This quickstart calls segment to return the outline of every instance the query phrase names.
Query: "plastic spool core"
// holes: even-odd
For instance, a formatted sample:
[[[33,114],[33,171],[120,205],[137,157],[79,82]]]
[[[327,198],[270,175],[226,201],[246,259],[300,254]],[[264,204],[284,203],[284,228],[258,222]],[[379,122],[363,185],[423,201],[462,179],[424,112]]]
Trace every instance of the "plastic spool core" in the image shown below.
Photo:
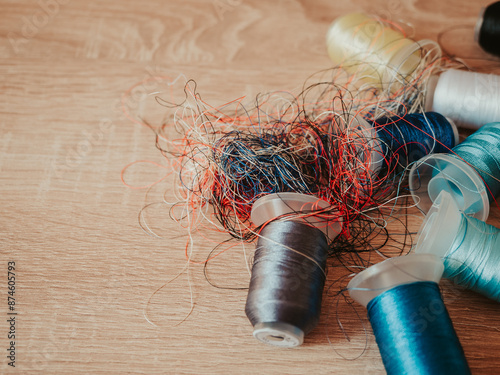
[[[427,213],[430,209],[433,203],[442,191],[446,191],[452,195],[458,206],[459,210],[483,221],[487,219],[489,212],[489,203],[488,194],[483,181],[476,171],[465,162],[455,157],[445,154],[433,154],[424,157],[414,164],[409,173],[409,185],[412,196],[416,204],[423,212]]]
[[[428,112],[433,110],[433,105],[434,97],[437,85],[439,80],[439,76],[438,75],[434,75],[429,78],[429,79],[426,86],[425,96],[424,107],[425,111]]]
[[[452,128],[454,137],[454,144],[455,146],[459,144],[459,133],[458,128],[455,122],[455,121],[450,118],[445,116],[445,117],[450,124]]]
[[[442,260],[438,257],[432,254],[423,254],[421,253],[391,258],[368,268],[357,275],[350,281],[347,287],[352,298],[366,307],[371,300],[384,292],[400,285],[421,281],[431,281],[439,283],[444,270],[444,265]]]
[[[304,222],[309,225],[313,226],[322,231],[326,236],[328,240],[332,240],[342,231],[342,218],[339,216],[333,220],[332,214],[327,214],[316,216],[313,212],[332,207],[329,203],[314,196],[291,192],[284,192],[265,195],[257,200],[253,205],[251,212],[251,221],[258,227],[272,220],[285,215],[290,215],[304,212],[305,216],[291,216],[287,219],[299,222]],[[307,215],[310,211],[311,215]]]
[[[426,112],[434,111],[434,99],[435,93],[439,80],[439,76],[434,75],[429,78],[426,86],[426,90],[424,102],[424,108]],[[459,134],[457,125],[455,121],[446,115],[445,117],[452,126],[455,140],[455,145],[459,145]]]
[[[421,226],[417,235],[417,243],[415,247],[415,253],[431,253],[442,258],[445,257],[452,245],[458,233],[461,221],[461,214],[455,201],[450,193],[443,191],[439,195],[427,214],[425,219]]]
[[[270,323],[259,323],[255,325],[253,333],[254,337],[260,341],[274,346],[285,347],[293,347],[301,345],[304,339],[304,335],[303,331],[296,327],[286,323],[278,322],[274,322]]]

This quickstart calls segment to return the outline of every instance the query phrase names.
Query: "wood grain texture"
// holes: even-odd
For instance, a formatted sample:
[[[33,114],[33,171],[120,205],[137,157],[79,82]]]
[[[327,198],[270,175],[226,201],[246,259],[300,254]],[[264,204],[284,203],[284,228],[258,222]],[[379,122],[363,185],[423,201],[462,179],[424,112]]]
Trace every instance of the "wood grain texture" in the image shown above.
[[[120,181],[120,170],[131,161],[145,159],[161,162],[151,131],[130,122],[121,111],[120,96],[132,85],[150,76],[188,77],[196,80],[205,100],[215,105],[243,96],[251,97],[270,90],[297,90],[310,74],[330,66],[323,42],[331,19],[350,11],[367,11],[413,26],[416,39],[441,37],[447,50],[465,57],[468,64],[484,71],[498,71],[500,62],[480,51],[465,30],[472,30],[480,8],[490,1],[374,0],[305,1],[195,0],[152,1],[0,0],[3,18],[0,24],[0,202],[1,211],[0,296],[0,373],[46,374],[209,374],[220,373],[265,374],[344,373],[357,374],[381,374],[385,373],[370,329],[365,334],[359,320],[347,306],[337,310],[352,340],[347,342],[336,321],[335,301],[326,296],[321,322],[299,349],[281,350],[263,345],[252,338],[252,329],[244,313],[246,290],[230,291],[211,287],[205,280],[202,266],[193,265],[154,295],[155,291],[185,268],[184,248],[188,236],[160,209],[151,212],[164,239],[151,238],[139,228],[137,217],[145,198],[145,191],[126,188]],[[442,281],[444,297],[474,374],[495,374],[500,367],[500,305]],[[242,247],[218,257],[210,269],[210,277],[222,286],[245,286],[249,279]],[[7,261],[16,261],[17,281],[16,369],[7,366]],[[209,233],[197,238],[196,258],[201,260],[226,235]],[[162,173],[155,168],[133,168],[128,177],[135,181],[155,181]],[[190,309],[189,278],[195,307],[188,319],[179,324]],[[500,222],[498,207],[493,209],[490,222],[498,226]],[[149,115],[136,101],[130,107],[139,114]],[[156,325],[149,324],[144,315],[145,306]],[[421,219],[414,219],[410,227],[416,230]],[[336,278],[334,270],[328,276],[332,283]]]

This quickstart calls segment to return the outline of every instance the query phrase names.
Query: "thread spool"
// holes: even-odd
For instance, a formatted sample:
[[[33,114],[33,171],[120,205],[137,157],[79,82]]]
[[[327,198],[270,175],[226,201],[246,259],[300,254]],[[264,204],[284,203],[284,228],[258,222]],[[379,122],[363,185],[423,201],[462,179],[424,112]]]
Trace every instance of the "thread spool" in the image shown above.
[[[432,153],[447,152],[459,143],[459,137],[458,130],[454,122],[435,112],[428,112],[423,114],[417,113],[403,116],[381,117],[369,123],[359,116],[354,117],[352,124],[353,130],[359,134],[359,140],[356,148],[362,162],[367,164],[373,177],[395,169],[396,163],[402,170],[410,164],[418,160],[423,156]]]
[[[500,147],[500,123],[490,123],[480,128],[463,142],[452,149],[450,154],[437,154],[425,156],[413,165],[409,174],[409,185],[414,201],[423,212],[428,212],[433,203],[441,191],[448,191],[456,201],[461,211],[480,220],[484,221],[488,218],[490,202],[500,195],[500,155],[498,151]]]
[[[400,32],[390,27],[382,21],[360,13],[350,13],[336,19],[331,25],[326,36],[327,51],[331,59],[335,64],[340,65],[347,71],[380,88],[389,87],[396,82],[405,83],[410,75],[414,72],[421,60],[420,45],[412,40],[407,38]]]
[[[479,129],[482,125],[500,120],[500,80],[500,76],[497,75],[450,69],[437,76],[432,76],[429,80],[426,92],[425,107],[427,111],[434,111],[440,113],[456,122],[459,127],[474,129]]]
[[[406,256],[388,259],[369,268],[355,276],[348,285],[349,292],[352,298],[367,308],[370,321],[387,374],[454,374],[471,374],[464,353],[442,299],[438,285],[444,268],[442,260],[431,254],[413,254]]]
[[[459,143],[458,133],[458,129],[452,120],[446,118],[439,113],[431,112],[420,114],[408,114],[404,116],[383,117],[375,120],[373,124],[376,130],[380,149],[382,153],[385,163],[379,163],[379,172],[394,170],[395,163],[399,165],[400,169],[404,169],[410,164],[429,154],[434,153],[447,152]]]
[[[245,310],[247,316],[254,328],[253,334],[259,341],[279,347],[294,347],[302,344],[304,338],[317,324],[319,319],[325,276],[326,261],[329,242],[336,237],[342,228],[342,222],[338,215],[327,214],[328,203],[311,196],[295,193],[277,193],[265,196],[256,201],[253,207],[251,216],[255,225],[264,225],[258,239]]]
[[[445,191],[440,194],[427,214],[418,234],[418,238],[414,253],[431,253],[444,259],[445,268],[444,276],[457,284],[480,293],[500,303],[500,276],[498,272],[500,265],[500,230],[477,219],[469,217],[461,213],[453,197]]]
[[[481,10],[475,29],[474,36],[475,41],[479,44],[482,49],[491,54],[498,56],[500,56],[500,1],[491,4]]]

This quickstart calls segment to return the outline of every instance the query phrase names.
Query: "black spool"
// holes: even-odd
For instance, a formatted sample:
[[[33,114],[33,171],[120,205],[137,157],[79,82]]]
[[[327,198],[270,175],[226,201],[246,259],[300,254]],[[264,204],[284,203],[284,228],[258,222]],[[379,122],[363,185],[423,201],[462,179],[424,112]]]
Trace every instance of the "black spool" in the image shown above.
[[[323,290],[326,276],[325,272],[328,249],[328,242],[326,236],[321,230],[303,223],[292,221],[274,221],[265,226],[260,233],[255,253],[251,279],[247,298],[245,311],[247,316],[254,327],[254,336],[259,340],[272,345],[284,347],[292,347],[302,344],[304,336],[308,334],[317,324],[319,320]]]
[[[500,57],[500,1],[498,1],[489,5],[481,11],[481,14],[476,25],[475,34],[475,39],[484,51]]]

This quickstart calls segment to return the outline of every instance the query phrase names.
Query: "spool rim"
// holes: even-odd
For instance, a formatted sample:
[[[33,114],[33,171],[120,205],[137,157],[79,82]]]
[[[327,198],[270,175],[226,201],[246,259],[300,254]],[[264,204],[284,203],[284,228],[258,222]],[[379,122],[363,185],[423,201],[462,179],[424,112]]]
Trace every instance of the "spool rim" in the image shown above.
[[[298,212],[308,209],[312,211],[332,207],[329,203],[315,196],[292,192],[285,192],[281,193],[275,193],[266,195],[258,199],[253,205],[251,212],[251,220],[254,225],[258,227],[268,222],[281,216]],[[343,225],[343,220],[339,213],[336,220],[322,218],[314,215],[300,218],[290,218],[289,220],[299,221],[315,227],[323,232],[328,239],[332,240],[341,232]]]
[[[257,340],[270,345],[289,348],[299,346],[303,343],[304,337],[304,332],[299,328],[287,323],[281,322],[269,322],[265,323],[257,323],[254,327],[253,335]]]
[[[387,259],[370,267],[356,275],[349,283],[347,287],[352,298],[366,307],[370,301],[386,291],[398,286],[420,281],[430,281],[438,283],[442,276],[444,269],[444,265],[442,260],[434,254],[424,253],[414,254]]]
[[[417,234],[417,243],[414,249],[414,253],[431,253],[442,258],[444,258],[450,249],[456,237],[459,230],[461,219],[461,214],[456,203],[450,193],[442,191],[427,214]]]
[[[366,145],[370,151],[370,169],[373,175],[377,175],[383,164],[384,158],[382,154],[382,147],[378,137],[377,130],[373,127],[373,123],[370,123],[359,115],[355,115],[352,121],[352,125],[356,130],[360,131],[360,138],[364,138]],[[363,146],[356,147],[358,148],[359,152],[363,153]],[[355,120],[357,122],[357,126],[353,125]]]
[[[460,210],[466,214],[470,215],[480,220],[485,221],[489,214],[489,203],[488,194],[483,181],[477,172],[468,164],[460,159],[447,154],[432,154],[424,157],[417,161],[412,167],[409,174],[409,186],[412,197],[417,207],[426,213],[430,210],[434,201],[439,194],[434,191],[439,182],[444,182],[449,191],[453,191],[458,194],[452,194],[456,200]],[[457,178],[442,173],[445,168],[450,166],[460,179],[460,184]],[[431,183],[431,189],[427,188]],[[464,201],[460,202],[461,197]]]
[[[454,146],[458,145],[459,143],[459,133],[458,128],[454,120],[453,121],[450,117],[446,117],[445,115],[445,117],[450,124],[452,128],[454,137]]]
[[[431,111],[433,110],[433,106],[434,106],[433,102],[436,89],[439,82],[439,76],[437,75],[432,75],[428,80],[427,84],[426,85],[426,90],[424,106],[426,112]]]
[[[420,63],[421,59],[421,55],[419,55],[415,62],[408,67],[408,69],[403,69],[403,67],[406,64],[410,62],[410,58],[423,47],[417,42],[413,41],[414,42],[404,47],[391,57],[389,62],[388,69],[385,70],[385,73],[383,78],[384,82],[390,82],[391,86],[395,82],[400,82],[401,77],[405,82],[415,71]],[[399,73],[402,69],[405,75],[403,76]]]

